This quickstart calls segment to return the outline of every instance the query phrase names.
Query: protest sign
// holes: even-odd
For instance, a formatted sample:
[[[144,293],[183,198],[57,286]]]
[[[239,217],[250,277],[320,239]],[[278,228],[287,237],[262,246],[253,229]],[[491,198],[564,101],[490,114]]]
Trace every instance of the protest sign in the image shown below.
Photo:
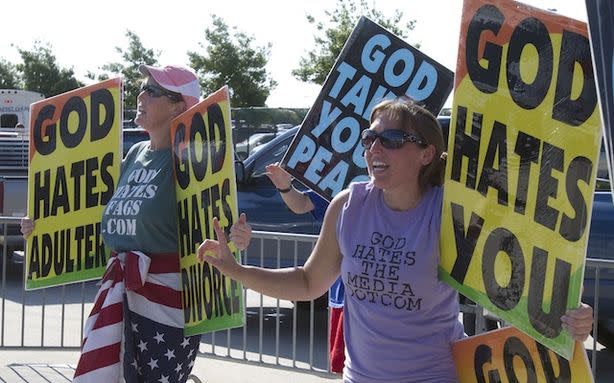
[[[182,300],[185,321],[184,332],[187,336],[223,329],[242,326],[244,318],[243,289],[241,284],[226,277],[206,262],[199,263],[195,255],[203,240],[215,238],[212,219],[218,217],[221,225],[227,232],[238,217],[236,182],[235,177],[228,88],[225,86],[172,121],[171,130],[178,213],[179,248],[182,285]],[[240,262],[240,254],[235,250],[235,256]]]
[[[463,294],[566,358],[572,357],[573,341],[569,333],[562,328],[560,318],[568,308],[575,308],[579,305],[595,184],[596,164],[601,137],[598,108],[586,24],[555,14],[512,1],[465,0],[463,10],[443,202],[440,277]]]
[[[424,106],[436,116],[449,95],[453,85],[453,73],[382,27],[362,16],[349,37],[334,66],[330,72],[317,99],[306,116],[300,129],[281,162],[287,171],[317,193],[329,200],[351,182],[368,179],[360,138],[361,131],[368,127],[371,110],[380,101],[401,96],[408,96]]]
[[[579,382],[588,383],[594,381],[586,352],[580,343],[576,343],[572,359],[569,361],[549,350],[545,347],[513,327],[508,327],[463,339],[452,343],[452,352],[457,372],[459,383],[510,382],[530,382],[539,383],[562,382]]]
[[[609,0],[586,0],[589,31],[596,79],[602,120],[605,156],[608,168],[611,194],[614,202],[614,90],[614,31],[612,27],[614,23],[614,3]]]
[[[112,196],[118,179],[121,161],[122,107],[122,81],[118,78],[74,90],[33,104],[31,108],[28,189],[28,216],[36,222],[35,229],[28,238],[26,250],[26,289],[34,289],[99,278],[103,273],[107,263],[108,255],[101,237],[100,217],[105,206]]]

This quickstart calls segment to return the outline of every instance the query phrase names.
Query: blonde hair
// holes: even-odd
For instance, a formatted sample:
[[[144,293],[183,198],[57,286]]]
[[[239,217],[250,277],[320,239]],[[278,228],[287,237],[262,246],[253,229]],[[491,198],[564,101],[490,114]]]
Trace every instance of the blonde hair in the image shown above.
[[[385,100],[376,105],[373,109],[371,114],[370,123],[373,123],[378,114],[384,113],[390,118],[401,122],[403,130],[408,131],[413,131],[429,145],[433,145],[436,151],[432,161],[427,165],[422,167],[419,176],[419,185],[421,190],[425,190],[430,186],[442,186],[444,178],[446,153],[442,129],[435,116],[426,109],[407,97],[400,97],[398,98]]]

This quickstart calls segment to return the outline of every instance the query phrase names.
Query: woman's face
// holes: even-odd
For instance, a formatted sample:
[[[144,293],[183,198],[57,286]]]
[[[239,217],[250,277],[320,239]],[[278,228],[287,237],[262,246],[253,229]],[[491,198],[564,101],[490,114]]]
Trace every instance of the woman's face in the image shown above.
[[[145,91],[141,91],[137,97],[137,113],[135,119],[136,124],[151,132],[159,127],[166,128],[172,119],[176,116],[175,110],[175,104],[170,98],[165,96],[155,97]],[[146,84],[158,87],[160,86],[151,78],[147,78]]]
[[[421,168],[429,163],[431,158],[425,153],[427,149],[415,143],[409,142],[405,142],[400,148],[394,149],[389,149],[383,146],[379,137],[372,144],[370,148],[365,148],[365,157],[369,173],[375,186],[387,190],[401,188],[408,190],[414,188],[418,185],[419,175]],[[369,129],[379,134],[387,130],[404,130],[400,121],[396,119],[391,119],[385,111],[378,113]],[[407,133],[416,133],[408,131]]]

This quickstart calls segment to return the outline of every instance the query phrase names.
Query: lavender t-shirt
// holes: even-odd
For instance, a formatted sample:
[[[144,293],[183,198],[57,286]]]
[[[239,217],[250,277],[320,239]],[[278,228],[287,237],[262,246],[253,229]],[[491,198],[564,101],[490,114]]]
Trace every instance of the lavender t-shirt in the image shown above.
[[[349,200],[342,209],[337,225],[337,234],[343,258],[341,272],[346,289],[344,316],[344,329],[346,344],[346,359],[344,371],[344,382],[358,383],[373,382],[457,382],[451,351],[451,342],[463,336],[463,328],[458,318],[459,314],[458,295],[453,289],[438,280],[437,274],[442,198],[442,189],[438,187],[430,188],[424,195],[416,208],[405,211],[393,211],[384,203],[382,191],[369,183],[352,184]]]

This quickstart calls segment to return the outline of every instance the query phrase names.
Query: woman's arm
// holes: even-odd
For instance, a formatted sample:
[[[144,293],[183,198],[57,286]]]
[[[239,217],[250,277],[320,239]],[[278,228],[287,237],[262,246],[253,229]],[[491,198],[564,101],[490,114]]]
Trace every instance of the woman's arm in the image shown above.
[[[289,300],[309,300],[317,298],[327,291],[330,286],[340,274],[341,255],[336,234],[336,225],[341,209],[349,195],[349,191],[345,191],[338,194],[333,200],[325,216],[321,232],[314,248],[309,258],[303,267],[275,269],[268,269],[241,265],[237,263],[229,249],[218,220],[214,218],[214,227],[219,241],[207,240],[201,245],[198,251],[198,256],[201,261],[205,261],[216,267],[225,275],[240,282],[246,287],[272,297]]]
[[[291,181],[291,175],[284,170],[277,162],[266,166],[266,174],[280,192],[282,198],[291,211],[297,214],[307,213],[313,210],[314,206],[309,197],[300,192],[293,187]]]

